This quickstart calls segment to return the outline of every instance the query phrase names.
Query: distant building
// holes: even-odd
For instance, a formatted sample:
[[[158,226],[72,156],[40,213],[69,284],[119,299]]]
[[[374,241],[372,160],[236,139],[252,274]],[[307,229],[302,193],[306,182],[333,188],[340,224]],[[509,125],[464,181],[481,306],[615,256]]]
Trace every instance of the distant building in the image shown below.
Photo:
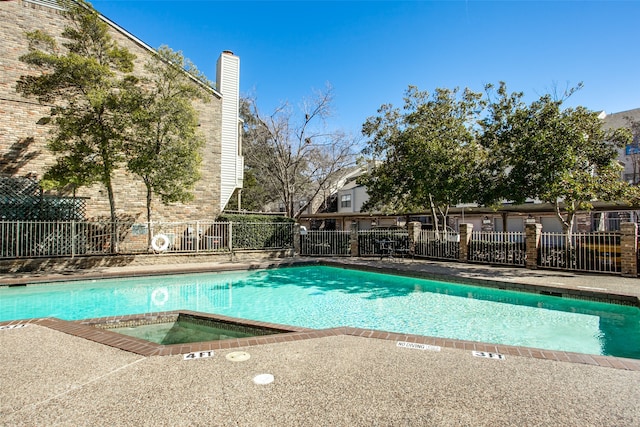
[[[16,92],[16,83],[20,76],[34,72],[17,58],[27,52],[28,43],[24,33],[29,31],[42,30],[62,41],[61,32],[67,23],[55,0],[16,0],[0,2],[0,112],[0,177],[3,183],[0,194],[10,186],[11,179],[30,179],[36,182],[41,179],[46,168],[54,163],[54,155],[45,148],[50,126],[37,124],[38,120],[49,112],[50,106],[38,104],[34,99],[25,98]],[[244,166],[241,151],[239,108],[239,58],[227,51],[221,54],[217,63],[216,89],[207,87],[210,94],[209,103],[199,102],[195,105],[200,114],[199,127],[206,141],[202,154],[203,161],[200,180],[196,185],[194,202],[163,207],[158,200],[154,202],[154,217],[158,220],[182,220],[213,219],[222,211],[235,192],[242,187]],[[143,184],[124,170],[119,170],[114,178],[114,188],[118,215],[125,215],[143,218],[145,210],[145,189]],[[135,71],[139,76],[145,73],[143,66],[155,50],[107,18],[101,17],[109,26],[110,34],[115,41],[136,55]],[[86,217],[104,217],[109,210],[109,201],[101,184],[79,189],[77,196],[86,198]]]
[[[638,184],[640,181],[640,129],[637,129],[632,142],[624,147],[619,149],[619,154],[618,159],[624,168],[622,179],[632,184]],[[606,114],[604,111],[599,114],[603,121],[605,127],[609,129],[624,128],[631,128],[631,122],[637,122],[640,128],[640,108],[610,114]]]
[[[365,186],[357,183],[357,178],[364,174],[367,171],[363,168],[357,168],[345,177],[344,184],[337,190],[337,212],[342,213],[354,213],[361,212],[363,204],[368,201],[369,197]]]
[[[355,185],[355,179],[363,173],[365,170],[358,166],[352,166],[343,169],[335,173],[315,193],[316,188],[313,189],[313,193],[298,196],[294,201],[294,207],[299,208],[306,207],[302,212],[303,215],[324,213],[331,212],[343,212],[340,199],[342,192],[350,185]],[[268,203],[262,207],[263,212],[272,213],[278,212],[282,213],[286,212],[285,205],[282,201],[274,201]],[[346,203],[347,206],[344,212],[358,212],[348,208],[350,204]],[[365,199],[361,200],[358,205],[353,205],[360,209]],[[361,187],[362,191],[366,197],[365,187]],[[348,196],[346,200],[351,200]]]

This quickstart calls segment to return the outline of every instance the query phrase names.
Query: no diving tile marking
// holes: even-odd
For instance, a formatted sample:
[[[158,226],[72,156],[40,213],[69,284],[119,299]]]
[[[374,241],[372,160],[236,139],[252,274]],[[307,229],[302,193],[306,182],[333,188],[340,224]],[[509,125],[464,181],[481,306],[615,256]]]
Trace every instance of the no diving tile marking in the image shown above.
[[[494,353],[477,351],[472,351],[472,355],[476,357],[488,358],[498,360],[504,360],[507,358],[503,355],[498,353]]]
[[[8,325],[0,326],[0,330],[5,330],[22,328],[27,326],[29,324],[15,324],[11,325]]]
[[[423,344],[414,343],[406,342],[397,342],[397,347],[398,347],[423,350],[434,351],[441,351],[441,347],[439,346],[435,346]]]
[[[197,359],[213,357],[214,355],[214,350],[209,350],[211,351],[192,352],[184,355],[183,360],[193,360]]]
[[[597,287],[583,286],[576,286],[581,289],[596,290],[601,291],[605,291],[608,289],[604,288]]]

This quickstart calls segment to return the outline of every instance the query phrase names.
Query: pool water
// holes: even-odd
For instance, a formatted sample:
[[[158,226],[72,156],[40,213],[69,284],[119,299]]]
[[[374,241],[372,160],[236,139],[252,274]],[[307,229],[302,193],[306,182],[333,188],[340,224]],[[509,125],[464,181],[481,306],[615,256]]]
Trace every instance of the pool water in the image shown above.
[[[640,308],[634,307],[487,288],[323,266],[312,266],[253,271],[98,280],[18,287],[0,287],[0,321],[49,316],[72,320],[184,309],[266,322],[312,328],[347,326],[429,336],[593,354],[608,355],[640,359]]]
[[[166,345],[221,340],[233,338],[241,338],[254,336],[254,334],[231,330],[220,327],[216,327],[192,323],[184,320],[177,320],[177,321],[134,326],[135,327],[124,327],[110,328],[111,331],[138,338],[159,344]]]

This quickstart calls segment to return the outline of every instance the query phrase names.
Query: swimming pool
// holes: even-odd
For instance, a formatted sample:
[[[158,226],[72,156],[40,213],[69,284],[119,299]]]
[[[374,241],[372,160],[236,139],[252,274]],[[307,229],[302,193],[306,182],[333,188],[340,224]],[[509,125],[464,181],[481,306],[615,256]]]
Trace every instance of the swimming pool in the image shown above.
[[[311,266],[268,270],[99,280],[18,287],[0,287],[0,321],[49,316],[70,320],[185,309],[267,322],[313,328],[348,326],[394,332],[594,354],[609,355],[640,359],[640,309],[634,307],[486,288],[324,266]]]
[[[276,334],[291,331],[281,330],[260,326],[243,324],[195,315],[189,315],[181,313],[164,316],[160,315],[152,319],[124,317],[125,321],[111,321],[93,324],[93,326],[158,344],[169,345],[223,340],[234,338],[244,338]]]

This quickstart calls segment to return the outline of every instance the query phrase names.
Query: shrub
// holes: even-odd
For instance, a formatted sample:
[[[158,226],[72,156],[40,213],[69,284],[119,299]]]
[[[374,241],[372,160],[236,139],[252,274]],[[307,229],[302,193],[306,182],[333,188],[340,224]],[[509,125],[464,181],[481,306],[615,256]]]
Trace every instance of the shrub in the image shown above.
[[[219,216],[218,220],[232,223],[233,248],[238,249],[256,249],[293,247],[293,225],[295,222],[293,219],[280,216],[260,215],[248,215],[227,214]]]

